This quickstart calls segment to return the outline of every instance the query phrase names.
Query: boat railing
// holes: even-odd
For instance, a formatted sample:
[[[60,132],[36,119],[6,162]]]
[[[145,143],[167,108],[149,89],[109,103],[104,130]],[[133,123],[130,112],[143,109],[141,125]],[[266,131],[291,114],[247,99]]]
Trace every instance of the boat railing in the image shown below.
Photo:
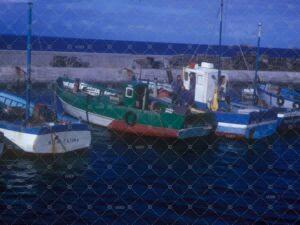
[[[12,96],[8,94],[4,93],[0,93],[0,102],[6,105],[7,106],[12,107],[16,107],[25,108],[26,106],[26,101],[23,99],[16,96]],[[33,106],[31,103],[31,108],[33,108]]]
[[[21,108],[25,107],[25,103],[23,103],[19,101],[14,100],[4,96],[0,96],[0,102],[1,102],[8,106],[13,107],[23,107]]]

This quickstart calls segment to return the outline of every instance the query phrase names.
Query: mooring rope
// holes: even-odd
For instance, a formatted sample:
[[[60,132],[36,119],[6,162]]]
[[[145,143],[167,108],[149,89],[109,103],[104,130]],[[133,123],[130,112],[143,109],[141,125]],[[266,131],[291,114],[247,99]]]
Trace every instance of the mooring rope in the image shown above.
[[[51,132],[52,149],[52,153],[55,153],[56,151],[56,149],[55,144],[57,139],[59,143],[62,147],[65,153],[66,151],[67,153],[67,149],[59,137],[59,135],[55,132],[53,130],[51,126],[49,124],[48,126]],[[53,137],[54,134],[54,139]]]

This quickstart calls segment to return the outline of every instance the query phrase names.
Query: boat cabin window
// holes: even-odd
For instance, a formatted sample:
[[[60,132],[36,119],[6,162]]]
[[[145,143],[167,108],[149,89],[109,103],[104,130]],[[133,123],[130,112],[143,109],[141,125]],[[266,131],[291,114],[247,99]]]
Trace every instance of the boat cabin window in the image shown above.
[[[184,80],[187,81],[188,81],[188,73],[186,72],[184,72]]]
[[[133,96],[133,89],[131,87],[127,87],[126,89],[125,96],[129,98],[132,98]]]

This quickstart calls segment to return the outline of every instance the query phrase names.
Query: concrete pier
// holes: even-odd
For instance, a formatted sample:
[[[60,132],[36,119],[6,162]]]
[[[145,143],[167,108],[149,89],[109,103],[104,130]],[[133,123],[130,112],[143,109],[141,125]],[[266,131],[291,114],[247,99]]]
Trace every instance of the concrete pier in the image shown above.
[[[32,54],[32,82],[49,82],[54,81],[57,77],[66,75],[72,78],[78,78],[89,81],[99,81],[116,82],[126,80],[127,78],[123,70],[125,68],[134,68],[133,70],[139,77],[140,73],[142,78],[151,80],[155,77],[160,80],[167,80],[166,70],[160,69],[141,69],[134,65],[134,61],[137,59],[141,59],[147,57],[147,55],[121,54],[107,53],[81,53],[59,52],[50,51],[48,52],[34,51]],[[25,51],[8,50],[0,51],[0,82],[8,83],[23,79],[23,76],[19,74],[16,68],[17,67],[24,69],[25,61]],[[259,73],[261,80],[268,82],[300,85],[300,72],[274,71],[260,71]],[[53,67],[51,64],[53,57],[58,55],[67,56],[76,56],[83,62],[87,62],[89,66],[86,68],[62,67]],[[254,71],[249,71],[243,70],[239,71],[235,70],[225,70],[224,73],[228,74],[229,80],[235,82],[251,82],[254,77]],[[172,56],[154,55],[149,55],[155,58],[155,60],[167,60]],[[173,76],[175,76],[182,73],[182,69],[172,69]]]

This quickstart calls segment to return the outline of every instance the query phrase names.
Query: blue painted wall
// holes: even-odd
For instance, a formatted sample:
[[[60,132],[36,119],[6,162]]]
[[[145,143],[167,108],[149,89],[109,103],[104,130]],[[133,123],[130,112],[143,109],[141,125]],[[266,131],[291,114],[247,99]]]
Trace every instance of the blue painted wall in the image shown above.
[[[217,45],[202,45],[190,44],[170,43],[148,42],[126,41],[105,40],[89,39],[64,38],[33,36],[32,41],[32,46],[34,51],[51,51],[84,52],[107,53],[118,53],[143,54],[166,55],[189,54],[201,54],[216,55],[218,50]],[[4,35],[0,35],[0,50],[25,50],[26,44],[26,36]],[[261,48],[261,52],[271,57],[298,58],[300,55],[300,49]],[[223,56],[233,56],[240,53],[240,48],[237,46],[223,46]],[[255,50],[255,47],[241,46],[244,53]]]

